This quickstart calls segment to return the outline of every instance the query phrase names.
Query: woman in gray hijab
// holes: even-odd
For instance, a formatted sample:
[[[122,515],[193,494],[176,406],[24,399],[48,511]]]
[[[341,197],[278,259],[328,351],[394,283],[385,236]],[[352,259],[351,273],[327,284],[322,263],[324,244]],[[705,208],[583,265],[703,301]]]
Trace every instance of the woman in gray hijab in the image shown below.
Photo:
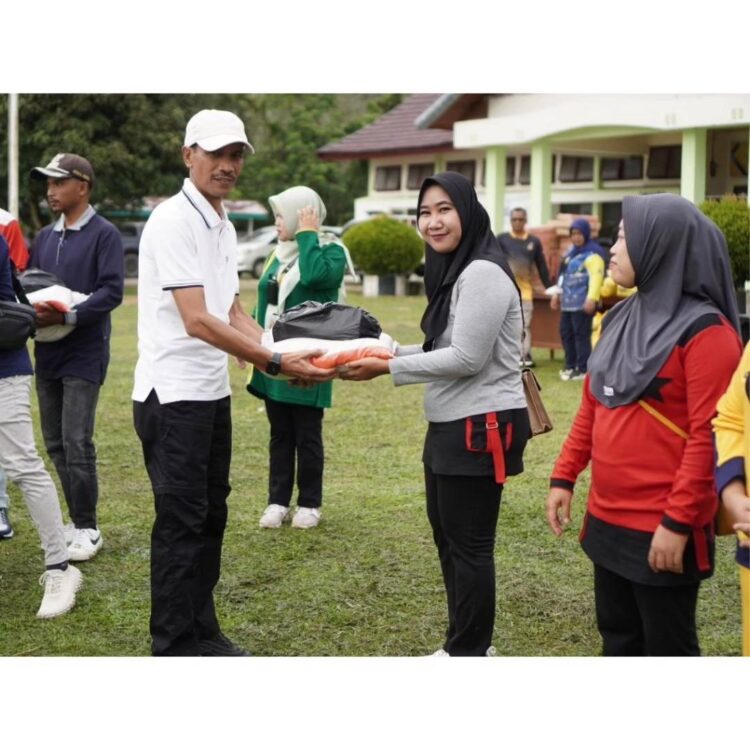
[[[713,479],[714,452],[711,425],[717,402],[727,386],[741,353],[736,302],[724,236],[691,202],[672,194],[624,197],[623,217],[610,263],[611,277],[622,286],[639,288],[635,294],[615,307],[605,319],[601,339],[591,358],[579,409],[552,472],[546,510],[551,530],[560,537],[569,521],[575,480],[591,461],[591,482],[580,537],[582,547],[593,563],[597,624],[603,640],[603,655],[700,655],[695,618],[699,582],[713,573],[713,518],[718,504]]]

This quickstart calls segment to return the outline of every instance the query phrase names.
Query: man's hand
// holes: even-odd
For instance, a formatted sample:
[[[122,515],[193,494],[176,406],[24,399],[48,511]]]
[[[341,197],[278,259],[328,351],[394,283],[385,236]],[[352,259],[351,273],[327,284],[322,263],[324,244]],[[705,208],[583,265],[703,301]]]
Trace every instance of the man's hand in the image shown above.
[[[370,380],[390,372],[389,360],[382,359],[377,357],[368,357],[347,364],[337,368],[338,376],[343,380],[363,381]]]
[[[558,487],[552,487],[549,492],[546,504],[546,512],[548,524],[555,535],[560,538],[570,521],[570,514],[573,491]],[[559,516],[562,511],[562,517]]]
[[[559,309],[560,305],[560,296],[556,294],[550,298],[550,306],[551,310],[555,311]]]
[[[683,573],[683,556],[688,539],[687,535],[674,532],[659,524],[653,536],[648,556],[648,564],[654,572],[664,572]]]
[[[587,315],[593,315],[596,311],[596,301],[592,299],[588,298],[584,301],[583,310]]]
[[[290,376],[292,380],[299,381],[298,385],[305,385],[317,382],[325,382],[331,380],[336,376],[336,372],[335,368],[318,368],[311,363],[310,359],[324,354],[323,350],[317,350],[313,351],[305,351],[293,353],[284,353],[281,360],[281,373]]]
[[[317,211],[313,206],[306,206],[298,211],[298,222],[297,231],[308,231],[306,230],[319,231],[320,223]]]
[[[46,303],[42,302],[34,305],[36,316],[36,325],[40,328],[48,327],[54,325],[61,325],[65,323],[65,318],[64,314]]]

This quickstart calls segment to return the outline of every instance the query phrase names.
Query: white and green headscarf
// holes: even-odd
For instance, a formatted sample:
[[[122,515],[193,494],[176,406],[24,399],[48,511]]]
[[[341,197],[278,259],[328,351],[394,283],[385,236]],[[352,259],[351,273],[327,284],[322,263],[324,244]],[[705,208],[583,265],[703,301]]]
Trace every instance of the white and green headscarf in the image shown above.
[[[307,186],[293,186],[276,195],[270,196],[268,200],[274,215],[280,214],[283,218],[287,232],[294,236],[298,229],[298,212],[308,206],[316,209],[320,225],[324,222],[327,213],[325,205],[319,195]],[[300,280],[299,263],[296,262],[300,253],[296,238],[283,241],[279,239],[275,253],[281,269],[293,264],[280,280],[278,305],[268,305],[265,318],[267,329],[284,309],[284,302]],[[346,255],[350,272],[355,275],[348,250],[342,245]],[[342,280],[342,292],[345,285]],[[335,241],[331,236],[328,241]]]

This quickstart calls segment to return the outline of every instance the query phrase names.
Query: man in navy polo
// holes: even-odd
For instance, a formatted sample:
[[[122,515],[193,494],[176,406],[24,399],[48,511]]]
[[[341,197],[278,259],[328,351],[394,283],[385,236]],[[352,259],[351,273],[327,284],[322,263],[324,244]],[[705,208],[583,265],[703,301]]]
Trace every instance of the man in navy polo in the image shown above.
[[[67,288],[90,296],[65,314],[49,307],[37,310],[37,327],[64,324],[75,326],[71,333],[58,341],[35,344],[36,381],[42,429],[46,449],[57,470],[72,523],[65,528],[70,560],[83,561],[92,558],[102,546],[103,540],[97,521],[98,484],[93,436],[99,390],[104,381],[109,360],[111,324],[110,312],[122,302],[124,281],[124,256],[120,234],[112,224],[99,216],[90,204],[95,175],[88,160],[75,154],[56,154],[47,167],[35,167],[30,174],[33,178],[46,180],[48,201],[52,211],[59,214],[57,221],[41,230],[33,242],[29,265],[53,273]]]

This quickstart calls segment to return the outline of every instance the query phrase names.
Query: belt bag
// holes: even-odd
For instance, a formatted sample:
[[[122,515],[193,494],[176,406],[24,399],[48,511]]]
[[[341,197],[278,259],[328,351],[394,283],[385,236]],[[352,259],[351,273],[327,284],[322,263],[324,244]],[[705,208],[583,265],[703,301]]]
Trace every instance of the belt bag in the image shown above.
[[[30,337],[34,335],[36,329],[34,308],[26,304],[4,300],[0,300],[0,350],[13,350],[22,348]]]
[[[471,417],[466,418],[466,448],[472,452],[484,452],[492,454],[496,484],[505,484],[506,478],[505,451],[510,447],[512,440],[512,423],[507,423],[506,446],[503,448],[500,432],[500,428],[495,411],[485,414],[485,420],[486,442],[485,447],[476,447],[473,440],[475,423]]]
[[[528,368],[522,369],[522,381],[524,393],[526,400],[531,432],[531,437],[547,433],[553,429],[553,425],[542,400],[541,395],[541,387],[534,373]]]

